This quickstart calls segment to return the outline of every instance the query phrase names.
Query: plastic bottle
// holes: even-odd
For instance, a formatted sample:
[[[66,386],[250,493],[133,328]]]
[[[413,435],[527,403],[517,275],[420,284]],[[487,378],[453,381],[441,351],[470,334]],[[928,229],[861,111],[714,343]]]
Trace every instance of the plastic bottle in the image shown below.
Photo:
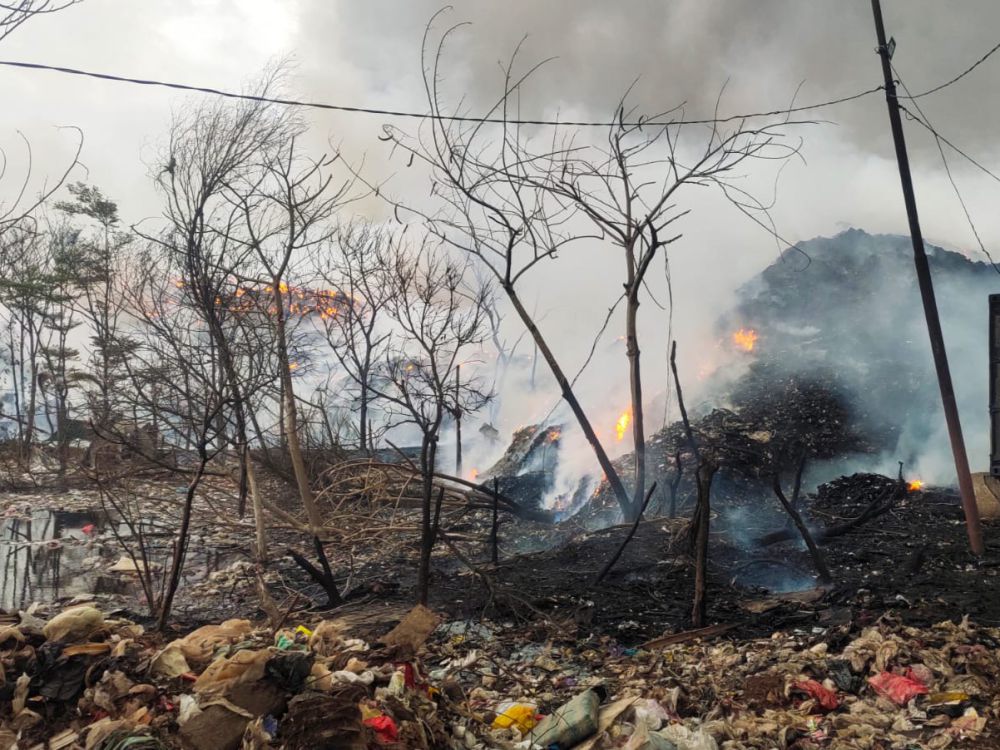
[[[531,742],[546,748],[556,747],[562,749],[571,747],[596,733],[598,728],[599,706],[608,693],[603,685],[598,685],[578,695],[538,723],[530,735]]]

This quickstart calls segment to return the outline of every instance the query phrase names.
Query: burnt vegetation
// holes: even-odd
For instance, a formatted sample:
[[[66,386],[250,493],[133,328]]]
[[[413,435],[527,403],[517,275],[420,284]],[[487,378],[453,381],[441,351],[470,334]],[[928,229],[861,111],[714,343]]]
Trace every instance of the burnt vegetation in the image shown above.
[[[168,123],[153,174],[161,215],[131,224],[115,200],[68,169],[33,199],[28,176],[15,176],[17,201],[0,204],[0,312],[5,393],[0,405],[3,482],[9,492],[95,490],[107,525],[141,593],[130,602],[161,631],[181,617],[209,617],[211,608],[186,596],[191,560],[201,561],[212,528],[225,529],[244,573],[242,608],[280,620],[298,611],[415,600],[462,614],[556,621],[574,630],[624,628],[632,641],[724,621],[762,632],[773,625],[838,616],[862,584],[877,609],[909,583],[967,558],[950,543],[957,506],[949,488],[921,489],[907,472],[939,416],[899,240],[853,231],[793,248],[740,291],[734,307],[718,316],[717,341],[684,341],[679,363],[715,347],[725,363],[700,382],[680,377],[676,342],[642,335],[644,316],[673,309],[650,289],[661,266],[670,291],[669,256],[694,215],[687,198],[698,188],[718,198],[718,208],[770,228],[769,201],[746,191],[740,177],[749,169],[775,169],[798,154],[803,126],[791,115],[685,124],[680,111],[640,114],[624,95],[600,135],[560,127],[533,129],[517,121],[517,97],[535,70],[514,56],[484,117],[469,117],[457,92],[445,91],[446,43],[458,27],[436,34],[432,24],[425,39],[422,72],[430,116],[409,130],[386,125],[381,139],[392,162],[415,173],[412,183],[378,182],[359,154],[310,151],[305,119],[271,99],[281,96],[289,72],[278,65],[246,90],[251,99],[198,99]],[[532,299],[551,274],[566,274],[591,250],[611,258],[608,317],[571,354]],[[987,268],[940,249],[931,258],[957,319],[969,314],[964,289],[984,290]],[[599,401],[579,384],[609,329],[620,334],[621,389]],[[820,592],[805,615],[787,603],[753,612],[744,602],[793,588]],[[0,41],[31,17],[70,5],[40,2],[0,9]],[[530,420],[507,385],[530,372]],[[887,576],[873,582],[868,567],[889,543]],[[894,465],[893,476],[854,473],[854,467]],[[935,607],[917,601],[912,609],[928,619]],[[913,522],[914,541],[895,544]]]

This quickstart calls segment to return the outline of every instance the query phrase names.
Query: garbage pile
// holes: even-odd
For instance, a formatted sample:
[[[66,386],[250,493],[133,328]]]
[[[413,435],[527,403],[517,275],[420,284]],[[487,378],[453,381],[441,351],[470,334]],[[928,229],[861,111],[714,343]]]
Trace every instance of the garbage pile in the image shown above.
[[[28,610],[0,629],[0,749],[152,750],[163,747],[214,750],[417,748],[503,748],[507,750],[734,750],[738,748],[939,749],[994,741],[1000,702],[1000,630],[947,621],[929,628],[906,627],[888,615],[864,628],[841,627],[777,633],[765,639],[697,639],[722,630],[664,636],[639,647],[622,648],[605,636],[574,641],[541,626],[470,622],[440,623],[440,617],[422,605],[413,608],[393,630],[370,642],[352,636],[342,620],[330,619],[271,627],[237,619],[206,626],[169,642],[129,621],[108,617],[91,605],[81,605],[43,619]]]

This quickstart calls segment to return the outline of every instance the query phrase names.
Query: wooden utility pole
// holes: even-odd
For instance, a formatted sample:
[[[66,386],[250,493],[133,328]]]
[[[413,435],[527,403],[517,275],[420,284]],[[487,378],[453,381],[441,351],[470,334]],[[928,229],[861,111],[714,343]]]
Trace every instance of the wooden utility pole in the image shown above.
[[[955,464],[970,546],[974,554],[981,555],[984,551],[980,522],[960,420],[930,272],[919,221],[895,84],[890,61],[895,44],[887,42],[881,9],[880,0],[871,0],[878,44],[877,51],[881,59],[889,116],[913,248],[915,267],[944,411]]]

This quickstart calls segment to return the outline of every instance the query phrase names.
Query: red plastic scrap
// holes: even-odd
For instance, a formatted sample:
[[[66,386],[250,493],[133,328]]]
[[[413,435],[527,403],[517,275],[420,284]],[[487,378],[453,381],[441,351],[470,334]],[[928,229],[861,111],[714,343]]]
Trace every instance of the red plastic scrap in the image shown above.
[[[404,675],[404,686],[410,689],[416,689],[417,685],[415,669],[411,663],[405,662],[397,662],[394,665],[397,670],[401,670]]]
[[[377,740],[381,743],[391,743],[398,741],[398,729],[395,722],[391,717],[385,715],[381,715],[365,719],[363,723],[375,731]]]
[[[887,672],[882,673],[868,679],[869,683],[877,693],[889,698],[898,705],[905,705],[916,696],[928,693],[928,687],[921,682],[911,677]]]
[[[793,684],[791,688],[795,691],[801,692],[816,700],[818,705],[825,711],[831,711],[835,709],[839,706],[839,701],[835,692],[828,689],[818,682],[814,680],[805,680]]]

